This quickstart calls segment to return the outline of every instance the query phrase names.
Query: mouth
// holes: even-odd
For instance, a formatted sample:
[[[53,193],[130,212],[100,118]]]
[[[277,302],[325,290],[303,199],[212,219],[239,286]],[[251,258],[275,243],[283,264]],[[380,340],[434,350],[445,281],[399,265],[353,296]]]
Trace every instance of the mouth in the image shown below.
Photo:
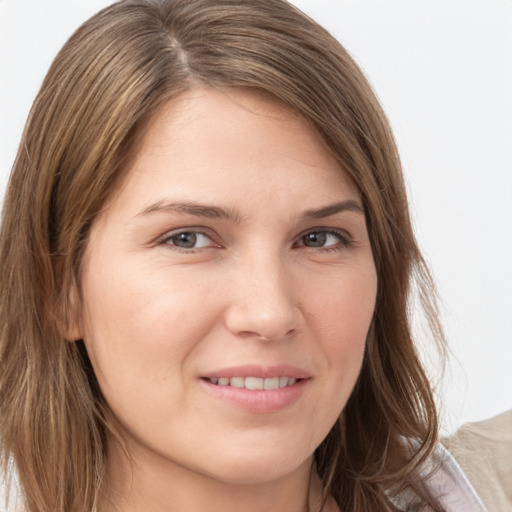
[[[220,371],[218,375],[203,376],[200,380],[203,382],[205,390],[221,401],[244,411],[255,414],[268,413],[276,413],[289,407],[298,402],[307,391],[311,377],[300,370],[295,370],[276,372],[274,371],[240,371],[240,373],[233,371],[230,376],[227,370]],[[260,374],[271,373],[271,376]],[[288,375],[282,374],[286,371]],[[243,372],[245,375],[239,375]]]
[[[283,376],[268,378],[264,378],[253,376],[242,377],[241,376],[231,377],[205,378],[206,381],[217,386],[225,387],[242,388],[250,390],[275,390],[292,386],[298,382],[304,380],[293,377]]]
[[[248,364],[228,367],[214,370],[201,376],[200,381],[204,384],[203,388],[217,399],[238,409],[251,413],[276,413],[300,402],[301,397],[308,393],[313,376],[310,372],[295,366],[286,364],[268,365],[252,365]]]

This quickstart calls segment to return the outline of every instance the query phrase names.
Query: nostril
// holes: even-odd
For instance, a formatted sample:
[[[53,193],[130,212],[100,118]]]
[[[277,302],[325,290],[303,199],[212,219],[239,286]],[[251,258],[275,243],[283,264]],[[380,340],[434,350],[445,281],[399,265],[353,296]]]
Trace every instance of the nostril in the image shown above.
[[[283,337],[281,338],[286,338],[292,336],[296,331],[296,329],[290,329],[289,331],[284,334],[284,336],[266,336],[259,334],[257,338],[257,339],[261,341],[267,342]]]

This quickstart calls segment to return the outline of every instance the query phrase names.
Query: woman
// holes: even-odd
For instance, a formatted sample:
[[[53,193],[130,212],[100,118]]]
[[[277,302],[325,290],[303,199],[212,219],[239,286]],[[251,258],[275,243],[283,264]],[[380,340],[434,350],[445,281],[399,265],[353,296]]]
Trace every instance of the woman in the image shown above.
[[[281,0],[194,0],[182,1],[124,0],[104,10],[80,27],[55,59],[31,111],[5,201],[2,228],[0,430],[5,466],[13,459],[27,511],[243,510],[332,511],[449,510],[434,480],[447,467],[437,448],[437,418],[431,390],[413,343],[407,311],[413,282],[417,287],[434,339],[442,345],[433,286],[412,233],[398,156],[387,121],[363,75],[338,42],[300,12]],[[478,508],[478,499],[469,486],[466,495]]]

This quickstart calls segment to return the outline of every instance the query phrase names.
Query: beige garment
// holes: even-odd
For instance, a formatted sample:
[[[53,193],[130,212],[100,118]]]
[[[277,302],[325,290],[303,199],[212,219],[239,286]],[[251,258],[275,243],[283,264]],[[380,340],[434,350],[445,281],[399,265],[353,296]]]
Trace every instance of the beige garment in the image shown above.
[[[443,440],[443,443],[456,459],[482,500],[489,512],[512,512],[512,409],[500,415],[485,421],[465,424],[452,436]]]

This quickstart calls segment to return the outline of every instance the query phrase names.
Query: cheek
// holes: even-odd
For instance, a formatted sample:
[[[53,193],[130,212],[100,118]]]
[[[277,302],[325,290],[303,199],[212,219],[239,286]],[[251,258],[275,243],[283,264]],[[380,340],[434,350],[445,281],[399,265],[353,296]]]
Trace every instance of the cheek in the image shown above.
[[[321,364],[315,384],[320,391],[316,396],[310,415],[315,419],[309,430],[312,434],[310,445],[316,448],[330,431],[346,404],[359,376],[365,351],[367,334],[373,317],[376,295],[376,278],[372,263],[367,269],[344,269],[324,281],[316,281],[316,287],[310,282],[310,293],[303,297],[309,297],[309,301],[304,304],[304,310],[310,312],[306,323],[313,329],[311,338],[314,345],[305,349],[314,354],[316,349],[321,351]]]
[[[117,264],[112,259],[112,264],[99,269],[92,260],[90,268],[97,268],[94,272],[84,272],[83,281],[84,304],[88,304],[83,316],[84,340],[99,383],[107,399],[123,390],[138,388],[138,395],[142,387],[149,400],[161,397],[162,390],[170,397],[182,377],[186,362],[210,327],[210,320],[215,314],[211,309],[211,301],[202,302],[199,316],[198,297],[203,297],[193,284],[180,282],[177,278],[171,279],[162,272],[138,270]]]
[[[316,323],[318,338],[321,342],[328,368],[326,374],[330,375],[334,390],[343,388],[343,397],[349,393],[359,374],[365,350],[368,331],[373,317],[377,290],[377,280],[373,264],[361,270],[348,273],[338,279],[333,279],[326,283],[324,289],[312,294],[312,302],[311,311]]]
[[[340,346],[364,343],[374,312],[376,300],[377,286],[377,280],[373,264],[365,268],[345,272],[337,278],[332,278],[324,284],[323,288],[317,289],[314,293],[310,293],[311,299],[311,307],[317,320],[326,331],[326,338],[333,343],[333,347]]]

